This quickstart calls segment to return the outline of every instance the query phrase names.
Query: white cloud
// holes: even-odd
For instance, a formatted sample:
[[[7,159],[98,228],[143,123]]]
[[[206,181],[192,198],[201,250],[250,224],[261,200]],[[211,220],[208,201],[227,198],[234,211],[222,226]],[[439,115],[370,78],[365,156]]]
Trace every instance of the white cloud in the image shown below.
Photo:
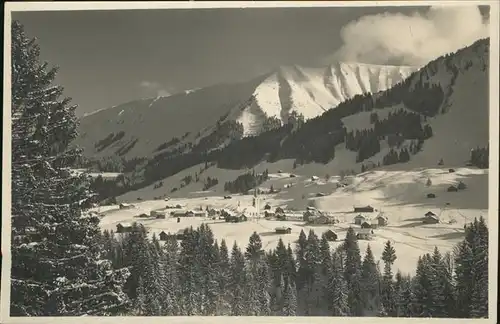
[[[425,14],[415,13],[409,15],[388,13],[364,16],[357,20],[349,23],[342,28],[341,33],[343,44],[339,50],[333,55],[333,60],[380,64],[396,64],[420,66],[444,54],[453,52],[469,45],[480,38],[489,37],[489,21],[484,21],[478,7],[469,5],[452,7],[448,6],[433,6]]]
[[[171,93],[163,87],[160,83],[152,81],[141,81],[139,85],[140,85],[140,87],[149,92],[155,92],[157,97],[163,96],[162,97],[170,96],[172,94]]]

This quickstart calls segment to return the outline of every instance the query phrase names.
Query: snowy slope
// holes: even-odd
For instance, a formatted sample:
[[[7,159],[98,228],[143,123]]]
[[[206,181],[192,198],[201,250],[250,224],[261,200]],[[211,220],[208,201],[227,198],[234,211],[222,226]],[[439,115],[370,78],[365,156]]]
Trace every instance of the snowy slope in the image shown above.
[[[175,137],[180,138],[189,133],[181,142],[194,144],[213,130],[220,117],[228,116],[223,120],[233,120],[243,124],[244,136],[256,135],[261,132],[263,123],[268,117],[276,117],[285,123],[293,110],[301,114],[307,119],[315,117],[357,94],[382,91],[401,81],[418,68],[413,67],[381,66],[353,63],[338,63],[322,68],[309,68],[297,66],[284,66],[269,74],[246,82],[235,84],[225,84],[187,91],[166,97],[143,99],[101,110],[88,114],[81,119],[80,136],[75,143],[84,148],[86,156],[115,156],[120,148],[125,158],[152,156],[157,147]],[[95,147],[96,143],[113,134],[124,132],[124,136],[98,152]]]
[[[253,195],[232,195],[233,199],[223,199],[221,189],[223,182],[233,179],[242,172],[222,170],[213,167],[206,170],[206,176],[217,177],[222,182],[215,188],[205,192],[198,192],[201,183],[193,183],[173,194],[168,192],[171,186],[178,186],[180,178],[195,172],[197,168],[187,169],[166,180],[163,188],[148,187],[117,198],[119,202],[132,202],[137,208],[128,210],[120,210],[110,207],[109,212],[103,207],[99,210],[105,214],[101,221],[102,228],[115,230],[117,222],[141,221],[156,235],[163,230],[174,232],[187,226],[198,226],[202,223],[209,224],[218,240],[224,238],[230,245],[235,241],[241,246],[246,246],[250,235],[255,231],[261,235],[265,249],[275,248],[280,237],[287,244],[295,244],[301,230],[308,231],[312,229],[319,235],[328,229],[334,229],[342,239],[348,227],[358,228],[353,222],[353,206],[369,204],[388,217],[388,226],[377,229],[373,240],[359,242],[362,253],[370,245],[377,260],[381,258],[384,245],[388,239],[394,244],[398,255],[395,267],[405,273],[413,273],[418,257],[433,250],[436,245],[444,253],[450,251],[464,237],[463,224],[483,215],[488,222],[488,171],[471,168],[458,168],[455,173],[449,173],[447,168],[417,169],[405,171],[372,171],[342,180],[349,185],[343,188],[336,188],[339,177],[332,177],[328,182],[318,173],[319,179],[312,182],[308,173],[297,170],[295,178],[289,178],[286,173],[270,173],[270,180],[260,186],[266,188],[271,186],[282,191],[275,194],[261,195],[261,205],[270,204],[273,210],[279,206],[285,209],[296,208],[299,215],[312,201],[318,209],[336,217],[341,222],[334,225],[307,225],[299,220],[279,221],[259,219],[239,224],[231,224],[206,218],[183,218],[179,224],[175,219],[139,220],[133,216],[170,205],[179,204],[189,209],[198,208],[251,209]],[[440,216],[440,224],[424,225],[421,219],[429,210]],[[466,190],[452,193],[446,191],[447,186],[463,181],[469,186]],[[278,225],[292,228],[292,235],[277,235],[271,234]],[[256,168],[257,172],[267,169],[271,172],[286,166],[280,163],[263,165]],[[164,194],[170,195],[171,201],[148,200]],[[431,192],[436,195],[436,199],[427,199],[426,194]],[[328,196],[315,198],[316,192],[323,192]],[[333,249],[340,244],[342,240],[330,243]],[[433,182],[430,186],[426,186],[427,178]],[[284,188],[289,183],[295,184],[290,188]],[[139,196],[145,201],[136,201]],[[365,216],[376,216],[377,212]]]

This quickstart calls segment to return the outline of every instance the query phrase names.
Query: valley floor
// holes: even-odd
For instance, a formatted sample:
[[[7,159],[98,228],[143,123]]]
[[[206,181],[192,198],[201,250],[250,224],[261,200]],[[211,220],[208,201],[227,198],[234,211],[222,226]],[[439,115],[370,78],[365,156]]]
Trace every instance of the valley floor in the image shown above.
[[[256,231],[261,237],[264,249],[268,250],[276,247],[279,238],[293,247],[302,229],[307,233],[312,229],[319,236],[328,229],[334,230],[340,239],[330,243],[332,248],[338,246],[345,236],[346,230],[351,226],[356,230],[360,226],[354,224],[354,217],[360,213],[353,213],[353,207],[371,205],[376,209],[373,213],[361,213],[368,217],[374,217],[381,211],[388,219],[388,225],[374,230],[374,237],[370,240],[358,240],[362,256],[369,243],[376,259],[380,260],[385,242],[389,239],[395,246],[397,257],[394,267],[405,273],[414,273],[418,257],[428,252],[432,252],[436,245],[442,253],[450,251],[464,236],[464,224],[482,216],[488,221],[488,170],[481,170],[470,168],[461,168],[452,173],[447,169],[418,169],[410,171],[371,171],[343,179],[346,187],[336,188],[340,178],[333,177],[327,181],[320,179],[313,180],[303,177],[294,178],[295,184],[292,188],[281,188],[289,179],[287,174],[270,174],[270,180],[262,185],[266,187],[273,186],[281,190],[276,194],[260,195],[262,209],[265,204],[271,205],[273,210],[278,207],[304,210],[307,205],[313,205],[320,210],[328,213],[338,219],[339,223],[332,225],[311,225],[297,219],[284,221],[267,220],[262,217],[250,217],[247,222],[237,223],[227,223],[223,220],[213,220],[208,217],[182,217],[178,224],[175,217],[163,219],[152,219],[136,218],[141,213],[149,214],[152,210],[164,208],[168,205],[180,205],[187,209],[208,208],[236,210],[252,209],[253,195],[233,195],[230,200],[211,192],[199,192],[188,198],[173,198],[167,202],[163,200],[130,201],[134,208],[120,210],[118,206],[100,207],[97,211],[102,214],[101,228],[116,231],[116,225],[121,222],[139,222],[149,229],[149,233],[158,235],[161,231],[174,233],[189,226],[197,227],[203,223],[208,224],[212,229],[217,240],[225,239],[230,248],[235,241],[241,248],[245,247],[251,234]],[[424,214],[430,211],[439,216],[440,220],[439,224],[422,224]],[[461,180],[467,185],[467,189],[456,192],[446,192],[449,185],[455,185]],[[291,227],[291,234],[275,234],[274,229],[282,226]],[[316,198],[314,193],[322,192],[325,196]],[[426,198],[428,193],[434,193],[436,198]],[[432,183],[429,187],[426,182],[429,178]]]

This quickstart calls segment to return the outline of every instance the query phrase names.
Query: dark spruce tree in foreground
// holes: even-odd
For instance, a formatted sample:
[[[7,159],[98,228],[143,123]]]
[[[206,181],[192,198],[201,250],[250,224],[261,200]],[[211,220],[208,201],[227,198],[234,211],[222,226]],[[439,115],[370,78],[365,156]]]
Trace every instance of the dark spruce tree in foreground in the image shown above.
[[[75,138],[77,124],[73,106],[69,105],[70,100],[62,97],[63,88],[52,84],[57,70],[39,61],[39,46],[26,36],[22,25],[16,21],[12,23],[12,209],[12,231],[11,316],[116,315],[127,311],[127,296],[120,290],[128,271],[113,270],[111,262],[102,258],[100,242],[99,218],[92,216],[86,216],[82,206],[91,196],[87,176],[72,176],[68,171],[79,158],[80,152],[69,148],[69,143]]]

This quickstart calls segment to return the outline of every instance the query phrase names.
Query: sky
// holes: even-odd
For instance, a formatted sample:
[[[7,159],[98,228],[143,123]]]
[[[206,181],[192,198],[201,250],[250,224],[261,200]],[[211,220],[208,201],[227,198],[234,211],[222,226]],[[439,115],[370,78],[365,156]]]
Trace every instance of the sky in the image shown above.
[[[337,61],[356,61],[364,63],[385,64],[422,65],[438,56],[471,44],[476,39],[485,36],[487,9],[470,7],[455,10],[423,7],[348,7],[324,8],[169,9],[90,11],[62,11],[14,12],[11,19],[21,20],[29,37],[36,37],[41,48],[41,59],[59,67],[56,82],[65,88],[65,95],[73,99],[73,103],[78,104],[77,116],[137,99],[153,97],[216,84],[244,81],[269,72],[282,65],[295,64],[310,66],[324,65]]]

